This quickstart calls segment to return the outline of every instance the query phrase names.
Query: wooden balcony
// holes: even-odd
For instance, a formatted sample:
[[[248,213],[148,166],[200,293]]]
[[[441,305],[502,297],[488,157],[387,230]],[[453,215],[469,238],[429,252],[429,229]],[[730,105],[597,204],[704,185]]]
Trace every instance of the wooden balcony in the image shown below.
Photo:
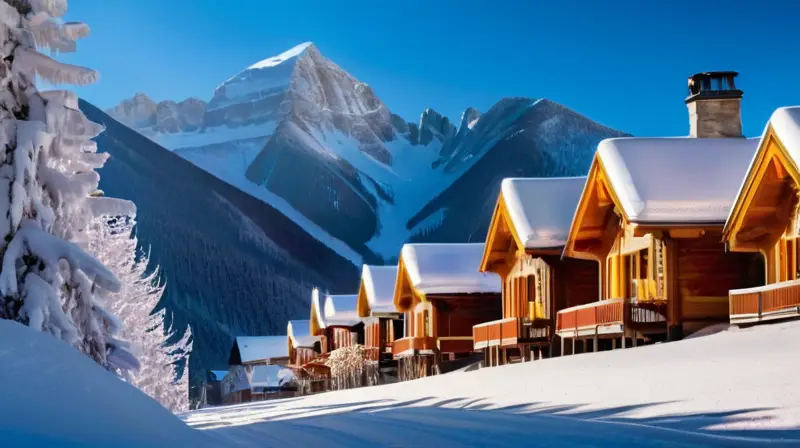
[[[394,341],[392,345],[392,354],[395,359],[419,354],[424,355],[433,355],[437,346],[436,339],[429,337],[406,337]]]
[[[729,292],[730,321],[732,324],[751,323],[800,316],[800,279],[753,288],[733,290]]]
[[[515,345],[520,335],[520,328],[519,319],[514,317],[497,320],[473,326],[473,346],[475,350],[481,350],[487,347],[496,346]]]
[[[578,337],[594,335],[623,333],[626,326],[636,330],[649,331],[662,329],[666,331],[665,317],[659,312],[659,305],[654,302],[633,304],[626,298],[614,298],[569,308],[559,311],[557,316],[556,331],[561,337]]]
[[[452,336],[450,337],[441,337],[437,339],[437,347],[440,353],[447,354],[445,353],[466,354],[473,352],[474,343],[473,338],[468,336],[464,337],[460,336]]]

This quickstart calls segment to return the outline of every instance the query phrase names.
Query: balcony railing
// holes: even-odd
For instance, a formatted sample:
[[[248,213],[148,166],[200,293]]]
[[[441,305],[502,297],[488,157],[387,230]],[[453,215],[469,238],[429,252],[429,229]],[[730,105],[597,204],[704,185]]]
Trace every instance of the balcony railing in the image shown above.
[[[594,328],[605,325],[624,324],[625,309],[627,303],[626,299],[619,298],[615,299],[610,299],[565,309],[558,312],[556,328],[559,333]]]
[[[647,302],[631,303],[631,299],[625,298],[614,298],[565,309],[558,312],[556,326],[557,333],[563,337],[582,336],[600,333],[615,333],[622,332],[625,325],[633,329],[639,331],[651,332],[666,331],[665,318],[662,313],[665,303]]]
[[[786,318],[800,315],[800,279],[791,281],[782,282],[755,288],[733,290],[729,291],[730,309],[730,323],[752,323],[767,320]]]
[[[472,352],[474,344],[472,337],[453,336],[451,337],[440,337],[437,341],[437,346],[441,354],[442,353],[455,353],[459,354]]]
[[[395,358],[414,355],[417,354],[433,354],[435,349],[437,348],[435,339],[431,337],[406,337],[394,341],[392,345],[392,353]]]
[[[489,346],[506,345],[515,344],[520,335],[520,327],[518,318],[513,317],[489,322],[473,326],[473,341],[475,350],[481,350]]]

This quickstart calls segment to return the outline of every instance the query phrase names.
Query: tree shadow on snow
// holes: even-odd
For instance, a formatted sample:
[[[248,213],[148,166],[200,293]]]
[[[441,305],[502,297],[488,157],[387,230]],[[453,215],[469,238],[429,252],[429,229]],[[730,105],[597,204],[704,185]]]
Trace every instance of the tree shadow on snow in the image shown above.
[[[277,446],[287,443],[299,446],[321,445],[326,446],[516,446],[538,440],[543,445],[572,446],[751,446],[764,443],[800,446],[800,428],[774,429],[719,429],[715,427],[743,422],[768,423],[772,418],[752,416],[752,412],[771,411],[767,408],[752,408],[720,412],[679,414],[665,414],[654,417],[641,418],[625,414],[670,403],[658,402],[585,410],[585,404],[555,405],[544,403],[525,403],[501,406],[494,405],[491,400],[471,397],[458,397],[443,399],[425,397],[407,401],[379,400],[291,408],[270,415],[244,426],[221,427],[206,431],[213,438],[235,446],[247,446],[250,440],[259,440],[259,446]]]

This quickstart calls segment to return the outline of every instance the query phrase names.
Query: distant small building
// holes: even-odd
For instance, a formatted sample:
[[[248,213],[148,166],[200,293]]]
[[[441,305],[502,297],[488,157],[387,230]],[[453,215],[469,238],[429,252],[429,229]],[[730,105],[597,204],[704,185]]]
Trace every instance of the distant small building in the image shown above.
[[[321,392],[328,390],[330,382],[330,369],[323,363],[318,360],[321,355],[321,338],[311,334],[311,320],[292,320],[287,323],[287,336],[290,360],[289,365],[297,377],[301,394]]]
[[[376,266],[364,265],[363,267],[357,302],[357,314],[364,320],[365,342],[365,347],[376,355],[375,361],[388,362],[392,361],[392,344],[394,340],[403,337],[403,314],[396,310],[393,301],[398,269],[396,265],[388,266]]]
[[[394,358],[398,360],[398,373],[401,381],[430,375],[440,371],[443,361],[452,361],[470,356],[474,353],[472,333],[473,325],[501,318],[501,280],[496,274],[478,272],[485,244],[474,244],[405,244],[401,251],[393,302],[397,311],[404,313],[404,337],[394,341],[392,351]]]
[[[307,363],[318,357],[320,353],[320,337],[311,334],[310,329],[311,325],[309,320],[290,320],[287,325],[287,334],[286,343],[288,343],[289,365],[297,367],[302,366]]]
[[[292,397],[297,394],[297,383],[294,373],[286,367],[277,365],[258,365],[247,367],[239,365],[232,367],[222,382],[223,400],[224,404],[235,404],[270,399]]]
[[[320,337],[321,353],[328,353],[334,350],[357,344],[363,344],[364,330],[364,325],[357,312],[357,295],[326,295],[322,301],[318,290],[314,288],[311,302],[310,329],[311,334]]]
[[[262,336],[248,337],[243,336],[236,337],[229,357],[229,365],[284,365],[289,363],[289,355],[286,343],[286,336]]]

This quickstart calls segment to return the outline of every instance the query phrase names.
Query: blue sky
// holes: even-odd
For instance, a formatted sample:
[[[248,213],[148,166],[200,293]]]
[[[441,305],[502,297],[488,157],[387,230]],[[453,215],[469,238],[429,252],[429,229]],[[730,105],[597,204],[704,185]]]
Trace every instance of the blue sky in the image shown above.
[[[92,27],[92,36],[79,43],[78,53],[61,57],[63,61],[90,66],[101,71],[100,83],[77,90],[81,96],[102,107],[109,107],[141,90],[156,100],[198,97],[207,101],[218,84],[251,64],[305,41],[313,41],[323,54],[372,87],[391,110],[412,121],[429,106],[456,120],[468,105],[485,111],[503,96],[548,97],[604,124],[640,136],[687,135],[688,119],[684,103],[687,75],[698,71],[739,70],[738,86],[744,90],[743,111],[744,131],[749,136],[760,134],[772,110],[780,106],[800,104],[800,24],[800,2],[789,0],[750,1],[684,0],[562,0],[547,2],[535,0],[390,1],[386,0],[288,0],[70,0],[67,20],[82,20]]]

